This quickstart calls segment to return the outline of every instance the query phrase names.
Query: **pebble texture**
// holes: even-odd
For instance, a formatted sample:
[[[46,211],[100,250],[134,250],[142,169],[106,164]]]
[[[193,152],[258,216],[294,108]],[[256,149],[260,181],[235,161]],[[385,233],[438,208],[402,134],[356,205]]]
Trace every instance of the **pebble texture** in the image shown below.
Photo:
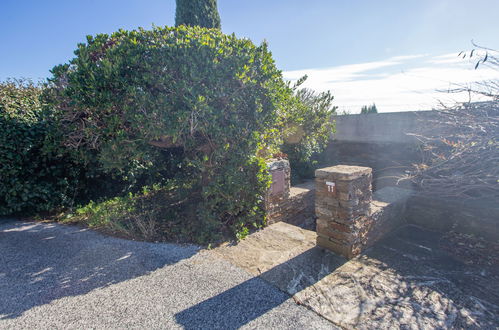
[[[254,233],[237,245],[229,245],[208,251],[201,251],[195,246],[134,242],[102,236],[92,231],[71,226],[13,221],[0,225],[0,329],[115,328],[218,329],[255,328],[306,329],[379,329],[392,328],[417,329],[496,329],[499,322],[499,271],[497,266],[468,265],[455,258],[448,250],[441,250],[446,238],[440,234],[409,225],[381,241],[358,257],[348,260],[315,246],[316,233],[281,222]]]
[[[0,329],[51,329],[92,328],[183,329],[298,328],[332,329],[331,323],[303,306],[297,305],[290,296],[260,278],[254,276],[219,257],[211,251],[199,251],[198,247],[128,241],[104,236],[92,231],[72,226],[16,221],[0,223]]]

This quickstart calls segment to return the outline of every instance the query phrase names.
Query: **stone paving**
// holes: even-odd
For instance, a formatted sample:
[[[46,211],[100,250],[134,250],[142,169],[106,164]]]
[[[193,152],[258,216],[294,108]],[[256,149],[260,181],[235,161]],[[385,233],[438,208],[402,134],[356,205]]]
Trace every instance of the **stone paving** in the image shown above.
[[[374,329],[389,328],[432,329],[438,328],[467,329],[474,328],[497,329],[499,322],[499,268],[495,267],[466,265],[441,249],[443,235],[413,226],[407,226],[377,244],[361,255],[349,261],[315,246],[316,233],[283,223],[277,223],[249,237],[238,245],[220,247],[213,252],[232,263],[265,280],[293,296],[296,303],[306,306],[340,327],[351,329]]]
[[[86,229],[52,224],[12,221],[0,226],[0,328],[161,328],[216,329],[256,328],[371,329],[397,328],[412,329],[497,329],[499,320],[499,265],[468,265],[451,255],[444,235],[412,226],[404,227],[355,258],[348,260],[317,247],[315,232],[280,222],[253,234],[238,244],[200,251],[198,247],[136,242],[107,237]]]

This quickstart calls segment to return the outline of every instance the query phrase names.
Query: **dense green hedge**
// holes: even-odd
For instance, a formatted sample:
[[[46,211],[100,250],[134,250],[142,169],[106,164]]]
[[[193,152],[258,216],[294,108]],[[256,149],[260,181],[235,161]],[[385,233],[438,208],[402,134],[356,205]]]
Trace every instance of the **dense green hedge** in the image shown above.
[[[222,34],[219,30],[181,26],[174,28],[156,28],[152,30],[120,31],[110,35],[103,34],[88,38],[87,43],[79,45],[72,62],[54,68],[51,83],[51,99],[58,112],[59,129],[65,137],[65,146],[76,151],[87,161],[97,160],[103,168],[111,170],[160,170],[168,168],[191,187],[190,198],[196,205],[196,216],[202,228],[215,232],[222,226],[229,226],[236,233],[245,233],[249,227],[260,226],[263,220],[261,210],[262,198],[268,185],[268,176],[264,174],[265,165],[256,155],[276,132],[292,97],[292,90],[283,80],[265,43],[257,47],[248,40]],[[181,158],[163,159],[158,158],[161,153],[177,149]]]
[[[48,137],[53,126],[49,115],[41,109],[43,105],[41,100],[42,88],[28,81],[12,81],[0,82],[0,215],[8,215],[16,213],[31,214],[42,211],[49,211],[55,208],[71,204],[77,189],[80,170],[66,157],[58,153],[56,148],[51,148],[52,152],[45,150],[49,141]]]
[[[220,30],[183,26],[125,31],[88,37],[86,43],[79,44],[73,61],[53,68],[51,77],[43,88],[26,82],[7,82],[0,85],[0,215],[48,211],[94,200],[74,213],[70,207],[66,218],[119,231],[134,231],[140,238],[185,240],[207,243],[229,232],[239,238],[244,237],[250,229],[264,225],[263,198],[269,186],[269,178],[264,159],[282,151],[288,153],[295,173],[302,173],[311,166],[311,156],[323,147],[332,128],[328,118],[335,109],[331,105],[332,97],[329,93],[315,94],[284,82],[265,43],[258,47],[248,40],[222,34]]]

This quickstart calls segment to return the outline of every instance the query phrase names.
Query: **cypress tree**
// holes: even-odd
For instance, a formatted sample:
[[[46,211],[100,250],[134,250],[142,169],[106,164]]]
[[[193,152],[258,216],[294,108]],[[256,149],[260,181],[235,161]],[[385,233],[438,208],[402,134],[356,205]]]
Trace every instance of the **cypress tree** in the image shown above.
[[[214,28],[221,29],[221,22],[217,7],[217,0],[176,0],[176,6],[175,25],[177,26],[181,25],[198,26],[209,28]]]
[[[373,105],[369,106],[363,106],[361,109],[361,114],[367,114],[374,113],[378,113],[376,105],[373,102]]]

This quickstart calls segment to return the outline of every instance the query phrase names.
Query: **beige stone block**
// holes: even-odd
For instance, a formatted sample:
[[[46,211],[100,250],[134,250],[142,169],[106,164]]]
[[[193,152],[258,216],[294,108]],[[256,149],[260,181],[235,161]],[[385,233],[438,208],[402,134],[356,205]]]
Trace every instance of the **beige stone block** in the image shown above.
[[[323,237],[327,237],[339,243],[349,244],[349,245],[354,243],[355,242],[359,239],[358,235],[355,233],[349,232],[345,232],[337,231],[328,226],[324,228],[321,228],[321,231],[317,231],[317,234],[323,236]]]
[[[351,228],[347,225],[343,224],[340,224],[331,220],[332,219],[325,218],[321,218],[319,217],[316,222],[316,232],[319,233],[324,233],[324,236],[329,236],[327,233],[335,232],[350,233],[352,232]]]
[[[357,246],[343,244],[339,242],[335,242],[335,241],[329,238],[318,235],[316,240],[317,245],[330,251],[336,254],[338,254],[350,259],[360,254],[360,248]]]
[[[323,179],[350,180],[358,178],[363,176],[367,176],[372,174],[372,168],[357,166],[339,165],[334,166],[315,170],[315,177]]]
[[[333,212],[332,210],[327,208],[321,207],[316,206],[315,211],[317,216],[320,217],[324,217],[329,218],[333,217]]]
[[[356,198],[354,198],[345,200],[340,199],[339,202],[339,206],[342,208],[352,208],[358,206],[360,201]]]
[[[342,224],[334,221],[328,221],[328,227],[333,229],[337,231],[344,232],[351,232],[355,230],[357,228],[354,226],[346,224]]]

